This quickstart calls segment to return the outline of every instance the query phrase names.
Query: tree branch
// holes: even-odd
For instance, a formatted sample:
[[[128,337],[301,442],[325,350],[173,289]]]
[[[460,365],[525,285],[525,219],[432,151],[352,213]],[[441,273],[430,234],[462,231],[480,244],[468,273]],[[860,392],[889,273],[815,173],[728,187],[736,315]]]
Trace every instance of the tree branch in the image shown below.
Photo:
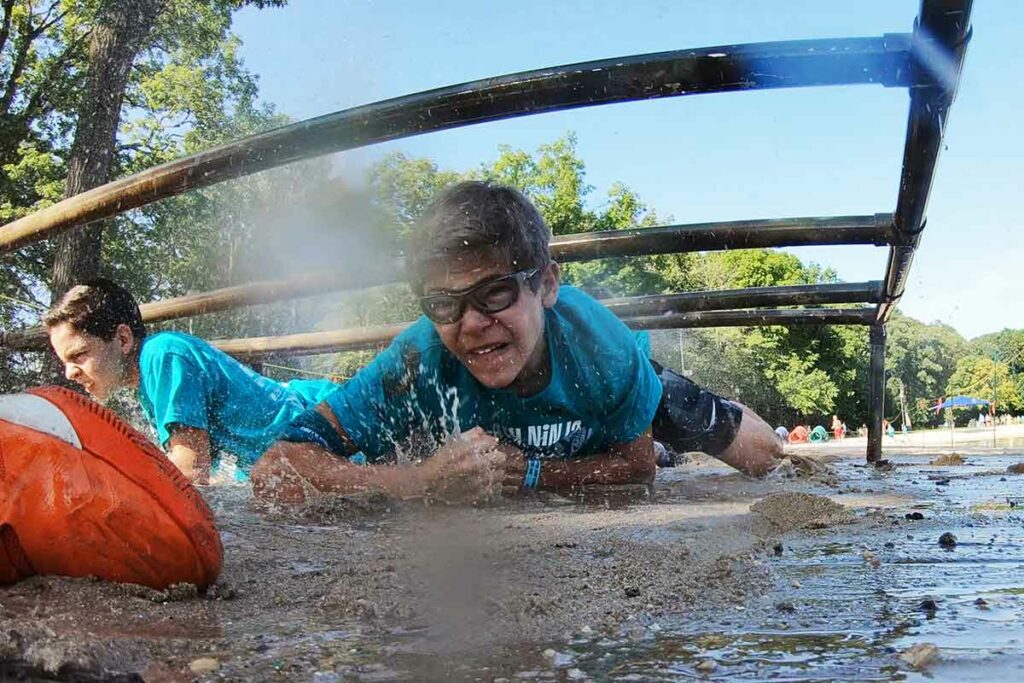
[[[45,21],[45,16],[43,23],[40,24],[35,31],[33,38],[34,39],[40,36],[47,30],[61,21],[70,11],[71,11],[70,8],[60,13],[50,21]],[[46,17],[48,17],[50,13],[59,3],[55,3],[48,11],[47,9]]]
[[[2,53],[8,39],[11,22],[12,13],[15,0],[3,0],[3,15],[2,24],[0,24],[0,53]]]
[[[42,106],[43,97],[52,96],[50,85],[72,62],[77,51],[87,40],[89,35],[88,30],[69,43],[59,57],[53,60],[49,66],[43,79],[30,97],[26,105],[19,116],[26,124],[34,120],[43,110]]]
[[[33,31],[29,19],[25,19],[19,30],[18,43],[16,53],[3,95],[0,99],[0,115],[7,115],[17,91],[17,83],[24,69],[33,38]]]

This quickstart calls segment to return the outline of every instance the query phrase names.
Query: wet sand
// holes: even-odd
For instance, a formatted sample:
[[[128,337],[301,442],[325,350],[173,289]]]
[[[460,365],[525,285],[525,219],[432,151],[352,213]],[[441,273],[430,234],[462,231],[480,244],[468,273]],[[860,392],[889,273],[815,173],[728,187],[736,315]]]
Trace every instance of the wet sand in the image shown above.
[[[226,560],[220,582],[204,596],[187,587],[165,592],[85,580],[37,578],[0,590],[0,673],[46,680],[250,680],[411,680],[587,677],[566,649],[573,643],[591,643],[589,652],[612,651],[611,643],[642,643],[657,636],[663,624],[688,620],[708,624],[711,616],[777,597],[779,588],[772,563],[795,538],[865,537],[897,521],[921,499],[921,493],[846,462],[837,478],[752,481],[701,457],[684,467],[661,471],[653,501],[597,499],[581,504],[555,496],[540,495],[479,509],[394,506],[377,499],[325,501],[302,517],[264,517],[252,512],[246,488],[218,488],[205,491],[223,534]]]

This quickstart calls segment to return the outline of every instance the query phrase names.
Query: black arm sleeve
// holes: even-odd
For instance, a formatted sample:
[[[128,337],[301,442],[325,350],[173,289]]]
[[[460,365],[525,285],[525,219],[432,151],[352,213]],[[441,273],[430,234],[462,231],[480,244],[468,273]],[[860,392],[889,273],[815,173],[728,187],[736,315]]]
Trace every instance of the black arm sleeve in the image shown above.
[[[732,442],[739,428],[743,414],[742,409],[736,404],[711,392],[702,389],[694,382],[652,360],[652,364],[662,384],[662,397],[652,424],[653,438],[677,453],[698,451],[714,456],[724,452]]]

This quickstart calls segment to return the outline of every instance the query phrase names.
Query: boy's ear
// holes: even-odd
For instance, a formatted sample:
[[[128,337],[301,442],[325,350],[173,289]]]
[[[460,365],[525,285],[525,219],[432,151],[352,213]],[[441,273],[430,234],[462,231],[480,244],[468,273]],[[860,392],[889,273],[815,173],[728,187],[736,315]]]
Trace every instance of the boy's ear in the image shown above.
[[[135,342],[134,334],[132,331],[130,326],[124,323],[120,323],[115,330],[115,338],[117,341],[119,346],[124,353],[127,353],[133,349]]]
[[[551,261],[544,270],[541,279],[541,288],[542,302],[545,308],[552,308],[557,301],[560,278],[560,266],[557,262]]]

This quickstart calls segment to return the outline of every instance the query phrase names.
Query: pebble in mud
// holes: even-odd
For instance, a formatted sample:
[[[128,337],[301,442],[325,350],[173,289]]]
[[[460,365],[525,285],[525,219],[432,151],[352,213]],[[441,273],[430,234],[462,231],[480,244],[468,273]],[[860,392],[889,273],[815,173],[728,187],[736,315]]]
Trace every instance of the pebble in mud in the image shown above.
[[[1020,463],[1016,463],[1007,467],[1007,474],[1024,474],[1024,462]]]
[[[953,533],[949,532],[945,532],[939,537],[938,541],[939,545],[945,548],[951,548],[957,546],[957,539]]]
[[[899,658],[908,665],[915,669],[924,669],[934,662],[938,655],[938,649],[933,643],[919,643],[900,653]]]
[[[196,658],[188,665],[191,672],[197,675],[209,674],[219,669],[220,665],[219,661],[215,658],[210,657]]]
[[[905,518],[908,520],[923,520],[925,519],[924,515],[920,512],[913,512],[905,514]]]
[[[697,664],[695,668],[700,674],[709,674],[715,672],[718,668],[718,663],[712,659],[704,659]]]

